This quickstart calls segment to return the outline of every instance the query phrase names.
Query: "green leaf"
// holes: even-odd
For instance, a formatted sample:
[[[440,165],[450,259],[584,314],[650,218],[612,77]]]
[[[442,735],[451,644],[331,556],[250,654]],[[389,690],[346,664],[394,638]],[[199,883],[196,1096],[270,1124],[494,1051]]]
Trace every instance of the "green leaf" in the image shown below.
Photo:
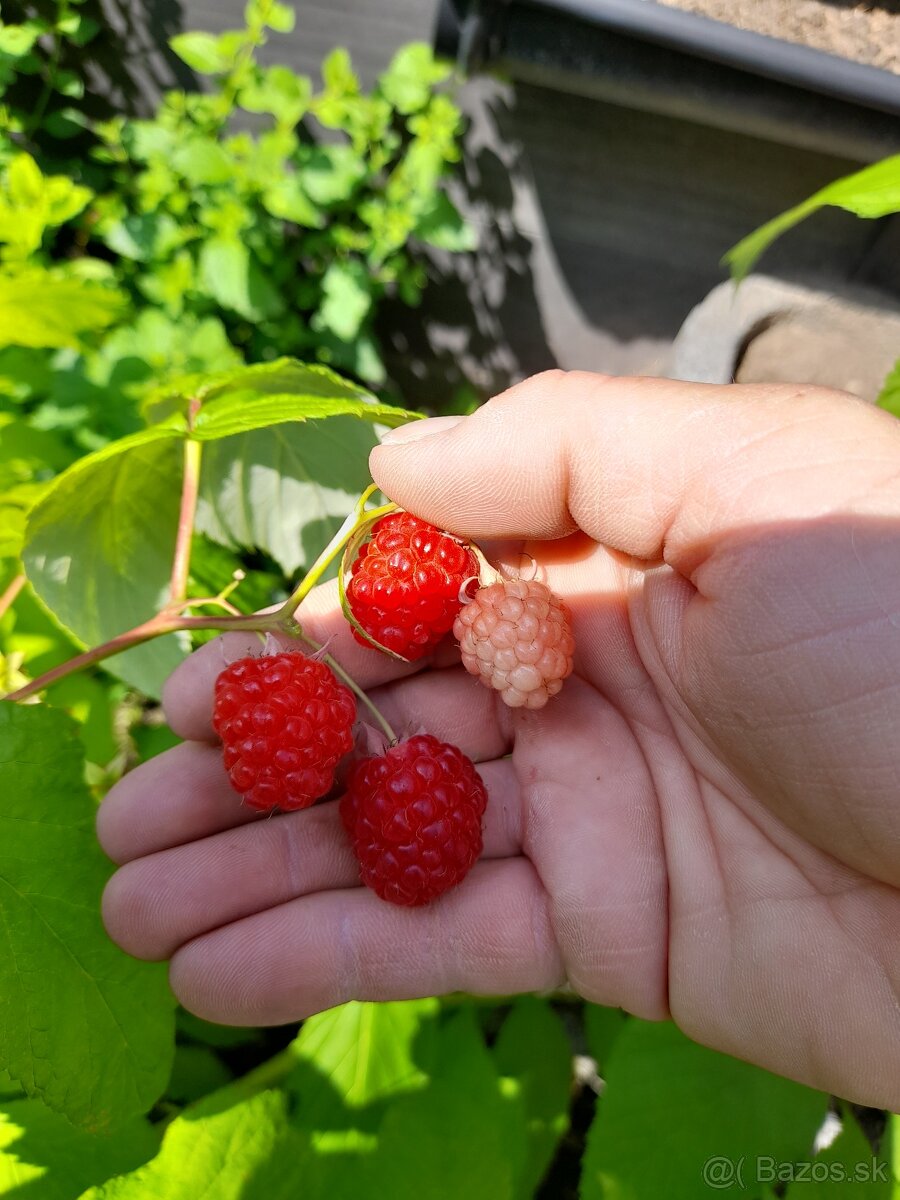
[[[272,29],[278,32],[289,32],[293,30],[295,22],[295,14],[293,9],[286,4],[275,1],[268,6],[266,14],[266,24]]]
[[[428,103],[434,85],[448,78],[451,72],[450,65],[435,60],[431,46],[423,42],[414,42],[401,47],[394,56],[387,70],[379,79],[379,91],[397,111],[404,115],[409,115],[420,110]]]
[[[176,1047],[172,1072],[166,1091],[166,1098],[182,1103],[195,1101],[207,1094],[220,1088],[230,1082],[231,1074],[217,1055],[206,1047],[188,1045]]]
[[[469,1010],[461,1012],[441,1030],[430,1087],[392,1103],[381,1126],[377,1152],[365,1161],[366,1194],[398,1200],[444,1200],[448,1197],[464,1197],[468,1200],[509,1200],[518,1194],[517,1185],[526,1157],[526,1128],[523,1108],[503,1093],[503,1087]]]
[[[186,138],[178,144],[170,160],[173,169],[188,182],[196,186],[222,184],[232,179],[236,172],[234,161],[220,144],[211,137],[195,134]]]
[[[746,237],[726,253],[721,262],[730,267],[733,278],[738,282],[747,275],[763,252],[782,234],[819,209],[826,206],[838,207],[864,218],[879,218],[900,210],[900,155],[896,155],[831,183],[800,204],[781,214]]]
[[[517,1000],[509,1017],[505,1020],[492,1052],[499,1073],[515,1081],[527,1120],[528,1152],[518,1192],[523,1198],[532,1196],[545,1175],[560,1140],[568,1128],[570,1096],[572,1081],[572,1050],[563,1025],[546,1001],[530,998]]]
[[[666,1200],[694,1200],[707,1191],[702,1170],[709,1159],[722,1159],[746,1165],[745,1188],[735,1182],[731,1195],[758,1195],[759,1189],[749,1169],[759,1155],[772,1155],[778,1162],[808,1158],[813,1140],[827,1109],[827,1096],[689,1041],[673,1024],[628,1020],[612,1051],[606,1074],[607,1087],[599,1101],[596,1116],[588,1135],[580,1191],[583,1200],[659,1200],[661,1179],[665,1181]]]
[[[304,364],[288,357],[269,363],[240,368],[198,384],[191,392],[203,403],[193,426],[193,436],[200,440],[212,440],[280,423],[343,415],[350,415],[393,427],[417,418],[420,414],[372,401],[366,390],[343,379],[325,367]]]
[[[117,289],[93,280],[74,278],[66,274],[65,268],[43,269],[37,268],[0,276],[0,346],[53,347],[77,346],[85,335],[105,329],[122,315],[127,301],[124,294]]]
[[[876,401],[878,405],[894,415],[900,417],[900,359],[889,374]]]
[[[30,23],[19,25],[4,24],[0,21],[0,53],[17,58],[24,56],[32,49],[40,33],[40,27],[35,23]]]
[[[160,1094],[169,1075],[174,1017],[163,968],[136,962],[117,949],[107,937],[100,919],[98,899],[111,868],[95,842],[93,803],[82,780],[83,759],[74,723],[57,709],[18,705],[0,703],[0,1013],[0,1059],[28,1093],[73,1120],[97,1130],[146,1110]]]
[[[342,1107],[357,1110],[384,1100],[418,1090],[425,1086],[428,1078],[421,1067],[422,1039],[428,1033],[439,1010],[438,1001],[429,1000],[383,1003],[351,1002],[307,1019],[291,1047],[300,1067],[287,1084],[294,1093],[300,1106],[298,1118],[304,1128],[327,1129],[335,1111],[329,1111],[327,1093],[333,1093]],[[321,1080],[325,1087],[316,1086],[315,1079]]]
[[[892,1186],[890,1167],[883,1154],[874,1155],[870,1144],[847,1106],[842,1118],[842,1129],[834,1141],[813,1159],[809,1175],[788,1188],[787,1194],[793,1200],[889,1200],[897,1195]],[[769,1163],[770,1155],[757,1167],[756,1172],[766,1178],[777,1168],[777,1164]],[[790,1171],[793,1164],[779,1164]],[[767,1179],[774,1184],[778,1182],[777,1174],[775,1180]]]
[[[305,192],[315,204],[322,206],[332,206],[349,199],[367,171],[364,160],[351,146],[339,144],[313,147],[297,175]]]
[[[175,54],[193,70],[203,74],[213,74],[227,71],[232,64],[233,58],[222,53],[218,38],[208,33],[192,32],[174,36],[169,41],[169,46]]]
[[[145,1166],[128,1175],[118,1177],[85,1193],[82,1200],[178,1200],[248,1200],[253,1196],[270,1196],[269,1192],[256,1189],[260,1172],[264,1171],[279,1142],[288,1132],[285,1098],[281,1092],[265,1091],[242,1102],[229,1104],[226,1097],[215,1093],[196,1105],[183,1111],[166,1129],[159,1155]]]
[[[477,248],[478,241],[476,232],[473,226],[466,222],[445,193],[437,191],[430,205],[419,219],[413,231],[418,239],[437,248],[455,252],[467,252]]]
[[[70,1200],[92,1185],[103,1182],[112,1176],[132,1170],[152,1157],[159,1142],[150,1125],[142,1120],[133,1120],[105,1135],[90,1133],[72,1124],[37,1100],[14,1100],[0,1104],[0,1193],[38,1200]]]
[[[241,107],[250,112],[272,114],[281,125],[293,127],[302,118],[308,107],[312,94],[312,83],[308,77],[299,75],[284,66],[277,65],[264,70],[241,89],[238,100]]]
[[[111,444],[77,462],[57,478],[30,513],[22,562],[36,593],[67,630],[86,645],[97,645],[153,616],[165,601],[174,549],[182,469],[181,444],[184,428],[176,425],[159,425]],[[185,635],[168,635],[105,661],[106,669],[151,696],[158,696],[165,678],[183,658],[188,647]]]
[[[610,1056],[617,1040],[625,1028],[627,1018],[621,1009],[586,1003],[584,1009],[585,1030],[590,1054],[597,1063],[600,1074],[604,1076]]]
[[[288,576],[312,562],[335,531],[369,482],[367,458],[376,440],[371,426],[353,417],[340,417],[265,428],[206,444],[196,527],[215,541],[234,548],[259,549],[272,556]]]
[[[287,220],[308,228],[320,228],[324,223],[323,215],[307,196],[301,187],[297,178],[291,175],[286,175],[277,179],[262,193],[261,200],[264,207],[271,215],[283,220]]]
[[[329,331],[341,340],[350,341],[355,338],[372,307],[371,279],[362,264],[354,260],[344,261],[332,261],[322,279],[323,300],[314,320],[314,327]]]
[[[204,242],[200,252],[199,265],[199,283],[203,291],[223,307],[232,310],[253,321],[277,314],[284,309],[283,301],[267,278],[243,241],[236,235],[218,235]]]

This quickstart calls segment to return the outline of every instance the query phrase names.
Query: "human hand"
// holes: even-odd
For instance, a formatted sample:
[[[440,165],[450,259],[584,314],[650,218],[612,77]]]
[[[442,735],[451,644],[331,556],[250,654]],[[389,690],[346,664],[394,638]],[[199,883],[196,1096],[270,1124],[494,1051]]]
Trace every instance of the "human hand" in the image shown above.
[[[484,858],[460,888],[423,910],[395,909],[361,887],[332,802],[267,821],[242,808],[227,782],[210,725],[213,680],[224,662],[254,649],[250,639],[233,633],[201,649],[171,678],[164,701],[172,727],[190,741],[128,774],[101,806],[97,827],[108,854],[123,866],[108,886],[103,912],[112,937],[138,957],[171,958],[172,989],[187,1007],[209,1019],[238,1024],[287,1022],[352,998],[380,1000],[451,991],[505,993],[570,985],[584,997],[650,1018],[672,1017],[696,1040],[850,1099],[900,1109],[900,478],[900,423],[842,393],[783,387],[718,387],[549,372],[518,386],[457,424],[407,426],[411,439],[375,450],[372,476],[392,499],[438,525],[481,539],[511,539],[571,610],[577,645],[575,675],[542,711],[508,710],[456,664],[405,668],[353,643],[329,586],[313,593],[299,614],[304,626],[365,686],[397,729],[427,728],[477,760],[489,789]]]

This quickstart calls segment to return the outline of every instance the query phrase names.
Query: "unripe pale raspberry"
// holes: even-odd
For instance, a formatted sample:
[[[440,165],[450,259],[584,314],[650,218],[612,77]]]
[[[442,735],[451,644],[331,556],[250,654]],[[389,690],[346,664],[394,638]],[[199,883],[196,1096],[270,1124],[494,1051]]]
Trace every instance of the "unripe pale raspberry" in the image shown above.
[[[286,811],[308,807],[331,789],[336,765],[353,746],[352,728],[356,713],[356,701],[351,691],[339,682],[327,664],[295,652],[239,659],[222,671],[216,680],[213,725],[222,742],[224,762],[231,784],[249,806],[263,811],[278,808]]]
[[[564,679],[572,672],[574,645],[568,612],[560,600],[541,582],[515,579],[501,581],[478,590],[472,600],[462,608],[455,621],[453,632],[459,643],[464,666],[484,684],[498,691],[509,707],[541,708],[561,689]]]

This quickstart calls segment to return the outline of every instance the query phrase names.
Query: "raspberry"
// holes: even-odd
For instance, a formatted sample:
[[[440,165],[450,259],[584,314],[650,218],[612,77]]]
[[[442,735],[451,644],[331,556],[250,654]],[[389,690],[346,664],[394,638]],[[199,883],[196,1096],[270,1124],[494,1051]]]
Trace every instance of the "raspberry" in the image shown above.
[[[482,818],[487,800],[486,789],[472,762],[459,749],[425,733],[394,746],[383,755],[360,760],[352,771],[339,809],[359,862],[362,881],[383,899],[399,905],[414,906],[424,905],[460,883],[482,853]]]
[[[381,645],[410,661],[421,658],[449,632],[461,605],[460,590],[464,583],[478,574],[477,561],[469,549],[447,533],[407,512],[399,511],[387,515],[375,523],[370,540],[362,546],[351,568],[351,578],[347,587],[347,601],[352,615],[364,630]],[[363,644],[371,645],[354,629],[354,637]]]
[[[353,693],[339,682],[326,664],[295,652],[241,659],[228,666],[216,679],[213,726],[223,743],[223,758],[232,786],[251,807],[262,810],[306,808],[331,789],[336,763],[353,747],[352,727],[357,710]]]
[[[574,644],[567,610],[543,583],[518,579],[499,582],[479,589],[470,603],[462,608],[454,624],[454,635],[459,642],[465,668],[487,686],[499,691],[504,702],[511,707],[541,708],[561,689],[563,681],[572,672]]]

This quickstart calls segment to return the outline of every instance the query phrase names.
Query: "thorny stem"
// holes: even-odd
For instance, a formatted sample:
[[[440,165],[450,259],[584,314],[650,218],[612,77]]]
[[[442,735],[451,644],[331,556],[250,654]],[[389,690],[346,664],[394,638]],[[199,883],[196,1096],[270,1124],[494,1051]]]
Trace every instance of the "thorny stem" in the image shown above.
[[[23,573],[19,573],[9,584],[0,597],[0,619],[11,606],[24,586],[26,581],[26,577]]]

